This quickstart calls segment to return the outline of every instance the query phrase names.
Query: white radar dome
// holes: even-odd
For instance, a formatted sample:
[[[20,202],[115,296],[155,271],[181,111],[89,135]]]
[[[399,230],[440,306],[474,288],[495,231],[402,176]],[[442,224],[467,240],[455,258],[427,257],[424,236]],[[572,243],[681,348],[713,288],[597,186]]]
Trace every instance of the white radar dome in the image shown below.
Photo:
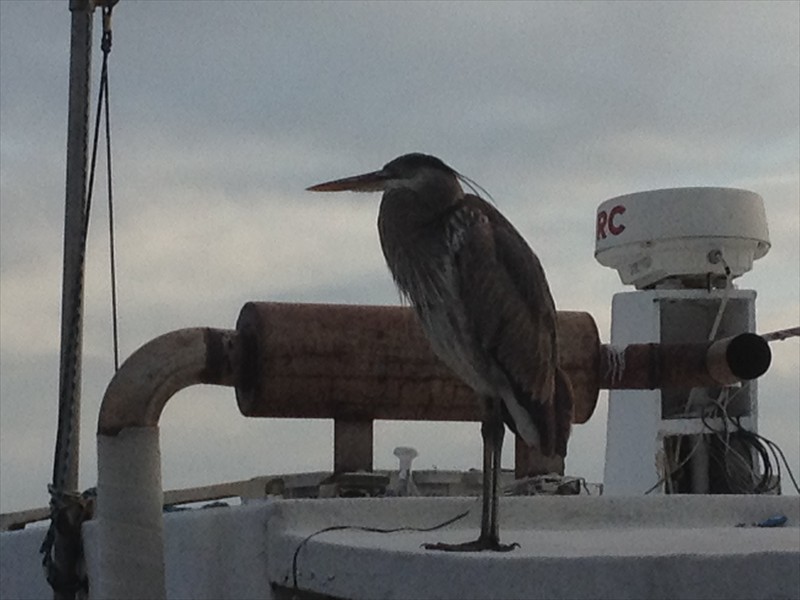
[[[765,255],[770,247],[764,204],[761,196],[747,190],[711,187],[685,187],[641,192],[616,197],[601,203],[597,210],[595,258],[603,265],[616,269],[623,283],[634,285],[638,290],[651,287],[665,280],[677,280],[688,287],[724,278],[726,266],[732,277],[738,277],[751,269],[753,261]]]

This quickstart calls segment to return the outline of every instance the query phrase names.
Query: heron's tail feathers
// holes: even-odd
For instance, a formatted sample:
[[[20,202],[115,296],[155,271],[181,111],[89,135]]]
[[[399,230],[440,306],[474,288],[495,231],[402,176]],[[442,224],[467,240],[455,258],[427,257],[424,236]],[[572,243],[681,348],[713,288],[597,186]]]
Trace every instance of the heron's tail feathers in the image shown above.
[[[571,382],[565,371],[559,367],[556,372],[555,389],[553,401],[554,405],[555,421],[555,453],[560,456],[565,457],[567,453],[567,444],[571,430],[571,426],[573,419],[573,392]]]

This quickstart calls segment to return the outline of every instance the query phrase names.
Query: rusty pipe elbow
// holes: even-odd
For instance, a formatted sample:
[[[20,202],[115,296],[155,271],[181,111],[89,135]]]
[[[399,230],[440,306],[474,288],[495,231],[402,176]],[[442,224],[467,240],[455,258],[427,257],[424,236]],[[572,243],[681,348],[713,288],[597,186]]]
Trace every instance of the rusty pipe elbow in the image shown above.
[[[238,334],[232,330],[205,328],[189,328],[171,332],[160,336],[143,345],[124,362],[109,384],[103,397],[98,420],[98,435],[116,436],[123,428],[157,426],[162,411],[167,401],[180,390],[195,384],[206,384],[230,386],[235,385],[239,353]]]

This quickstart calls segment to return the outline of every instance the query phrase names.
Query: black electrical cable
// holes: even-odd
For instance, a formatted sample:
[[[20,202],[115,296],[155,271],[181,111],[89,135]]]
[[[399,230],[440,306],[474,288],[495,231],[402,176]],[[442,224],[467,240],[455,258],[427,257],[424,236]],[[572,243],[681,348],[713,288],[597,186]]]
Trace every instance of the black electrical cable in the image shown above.
[[[293,587],[296,592],[298,589],[298,557],[301,550],[312,538],[326,532],[346,530],[352,530],[385,534],[403,532],[428,532],[437,530],[456,522],[467,516],[471,509],[469,509],[434,526],[421,528],[406,526],[394,528],[384,528],[350,525],[336,525],[327,527],[311,533],[300,542],[294,552],[292,560],[292,567]]]

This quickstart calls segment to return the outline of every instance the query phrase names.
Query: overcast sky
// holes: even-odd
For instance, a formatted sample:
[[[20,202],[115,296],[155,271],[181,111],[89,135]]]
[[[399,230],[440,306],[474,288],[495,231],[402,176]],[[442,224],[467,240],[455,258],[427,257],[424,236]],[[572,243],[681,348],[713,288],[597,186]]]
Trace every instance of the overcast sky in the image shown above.
[[[757,290],[760,331],[796,326],[800,320],[800,96],[800,4],[795,2],[485,3],[139,2],[124,0],[114,10],[114,38],[110,64],[121,351],[123,358],[160,333],[191,326],[233,327],[240,308],[248,300],[393,304],[399,299],[382,259],[376,232],[377,195],[312,195],[303,189],[313,183],[374,169],[408,151],[435,154],[485,187],[540,255],[559,308],[591,311],[608,341],[612,295],[629,289],[593,258],[595,209],[600,202],[619,194],[674,186],[727,186],[751,189],[764,197],[773,248],[736,285]],[[56,427],[70,15],[65,2],[0,1],[1,250],[0,511],[46,505]],[[240,417],[232,390],[195,387],[177,394],[161,419],[164,486],[170,488],[232,480],[270,473],[331,468],[331,422],[271,422]],[[101,177],[90,231],[86,289],[81,462],[81,487],[95,484],[95,430],[99,401],[113,373],[106,218]],[[377,424],[376,466],[395,467],[394,446],[415,445],[421,453],[414,466],[467,469],[481,464],[478,424]],[[774,364],[760,384],[760,432],[782,445],[796,473],[799,461],[798,338],[773,345]],[[574,429],[567,472],[601,481],[605,446],[606,402],[603,398],[592,421]],[[94,84],[101,62],[96,43]]]

